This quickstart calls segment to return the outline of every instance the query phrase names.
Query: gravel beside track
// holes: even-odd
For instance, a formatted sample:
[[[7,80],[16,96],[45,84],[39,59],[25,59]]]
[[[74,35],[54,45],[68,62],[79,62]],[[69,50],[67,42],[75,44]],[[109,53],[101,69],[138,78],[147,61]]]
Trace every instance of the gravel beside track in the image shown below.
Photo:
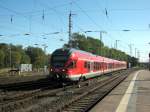
[[[44,86],[49,83],[51,82],[50,78],[47,76],[33,76],[35,77],[31,76],[25,76],[23,77],[14,77],[4,78],[0,78],[0,81],[2,81],[0,85],[0,90],[3,91],[7,91],[22,90],[30,90],[30,89],[32,90],[33,88],[38,89],[38,87]],[[45,85],[44,84],[45,82]]]
[[[5,76],[1,77],[0,78],[0,86],[3,85],[13,84],[18,83],[24,82],[35,81],[47,78],[49,76],[47,75],[39,75],[33,74],[35,75],[25,76],[7,76],[3,77]]]

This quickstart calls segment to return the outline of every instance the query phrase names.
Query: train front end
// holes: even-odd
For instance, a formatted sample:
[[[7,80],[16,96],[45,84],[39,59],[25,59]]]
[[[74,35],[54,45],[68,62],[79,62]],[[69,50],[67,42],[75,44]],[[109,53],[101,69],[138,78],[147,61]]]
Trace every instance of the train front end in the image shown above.
[[[65,80],[70,80],[69,77],[69,66],[72,66],[72,62],[70,58],[71,57],[71,53],[70,49],[58,49],[56,50],[52,53],[51,58],[50,67],[51,65],[50,70],[50,74],[51,78],[55,79],[56,80],[60,80],[65,81],[63,80],[67,81]]]

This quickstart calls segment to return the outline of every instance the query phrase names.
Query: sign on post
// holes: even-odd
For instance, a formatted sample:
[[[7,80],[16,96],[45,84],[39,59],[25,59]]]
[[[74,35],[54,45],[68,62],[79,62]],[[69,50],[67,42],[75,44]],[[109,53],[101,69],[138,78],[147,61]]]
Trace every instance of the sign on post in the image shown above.
[[[20,69],[21,72],[28,72],[32,71],[32,64],[21,64]]]

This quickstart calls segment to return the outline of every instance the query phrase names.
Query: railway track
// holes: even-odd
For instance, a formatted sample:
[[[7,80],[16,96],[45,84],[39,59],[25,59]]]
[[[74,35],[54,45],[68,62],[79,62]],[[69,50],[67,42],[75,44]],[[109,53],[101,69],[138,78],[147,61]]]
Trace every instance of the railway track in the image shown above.
[[[49,85],[53,83],[49,78],[44,78],[46,79],[42,79],[34,81],[30,81],[17,83],[8,84],[0,85],[0,89],[4,91],[10,91],[25,90],[29,90],[36,89],[47,86],[49,83]]]
[[[64,89],[59,87],[61,86],[58,84],[59,85],[55,84],[57,85],[48,85],[47,87],[39,88],[41,89],[36,89],[31,91],[19,92],[19,93],[18,95],[16,91],[16,94],[11,96],[1,97],[0,102],[0,112],[13,112],[21,107],[24,107],[24,105],[30,106],[29,105],[34,102],[36,103],[37,100],[43,97],[52,96],[53,96],[58,92],[63,90]]]
[[[123,80],[127,77],[127,75],[125,76],[115,77],[111,79],[107,82],[101,85],[96,87],[89,91],[77,97],[71,101],[65,106],[61,109],[59,109],[59,111],[66,112],[86,112],[90,110],[94,105],[102,99],[115,87]]]
[[[39,94],[39,92],[46,91],[46,90],[60,88],[60,85],[58,84],[54,84],[56,85],[49,85],[42,87],[38,89],[28,90],[30,91],[17,91],[7,92],[3,95],[1,95],[0,100],[0,105],[5,104],[8,102],[11,102],[23,99],[34,95]]]
[[[87,85],[88,81],[82,82],[81,84],[81,88],[79,88],[75,85],[76,86],[72,85],[67,86],[64,88],[53,89],[50,87],[46,87],[38,89],[33,91],[27,92],[24,94],[18,94],[19,96],[15,95],[17,96],[11,98],[7,98],[6,103],[5,101],[1,101],[0,106],[0,111],[3,112],[19,112],[23,110],[23,111],[28,112],[33,112],[54,111],[60,111],[64,110],[64,111],[73,106],[70,105],[75,103],[73,102],[78,102],[79,98],[81,101],[82,97],[89,97],[85,95],[87,95],[93,92],[94,91],[93,88],[97,87],[97,85],[103,86],[101,85],[103,84],[104,86],[107,82],[109,86],[109,84],[108,81],[114,78],[118,77],[119,72],[117,73],[113,73],[116,75],[111,75],[106,78],[102,78],[104,79],[102,81],[101,78],[95,79],[92,80],[90,84]],[[126,72],[131,72],[129,71],[125,71],[121,74],[129,74]]]

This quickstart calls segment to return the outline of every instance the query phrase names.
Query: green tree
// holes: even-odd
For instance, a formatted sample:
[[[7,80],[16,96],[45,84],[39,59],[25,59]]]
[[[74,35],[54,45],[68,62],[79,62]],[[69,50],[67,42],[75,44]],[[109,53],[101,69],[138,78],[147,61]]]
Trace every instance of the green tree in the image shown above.
[[[30,58],[31,59],[31,63],[32,63],[34,67],[39,68],[44,66],[45,62],[45,56],[44,51],[40,48],[28,47],[26,51],[26,52]]]
[[[12,67],[18,67],[21,61],[21,56],[20,52],[14,51],[12,51],[11,55],[11,59]]]
[[[27,54],[23,53],[21,57],[21,64],[30,64],[31,63],[31,59],[30,58]]]
[[[43,67],[43,65],[47,64],[48,66],[48,58],[49,58],[44,52],[41,48],[29,47],[25,49],[20,45],[16,45],[1,43],[0,46],[0,67],[10,67],[10,62],[13,67],[18,67],[19,65],[19,64],[23,63],[27,64],[29,63],[33,64],[34,67]],[[11,59],[10,57],[11,55]]]

